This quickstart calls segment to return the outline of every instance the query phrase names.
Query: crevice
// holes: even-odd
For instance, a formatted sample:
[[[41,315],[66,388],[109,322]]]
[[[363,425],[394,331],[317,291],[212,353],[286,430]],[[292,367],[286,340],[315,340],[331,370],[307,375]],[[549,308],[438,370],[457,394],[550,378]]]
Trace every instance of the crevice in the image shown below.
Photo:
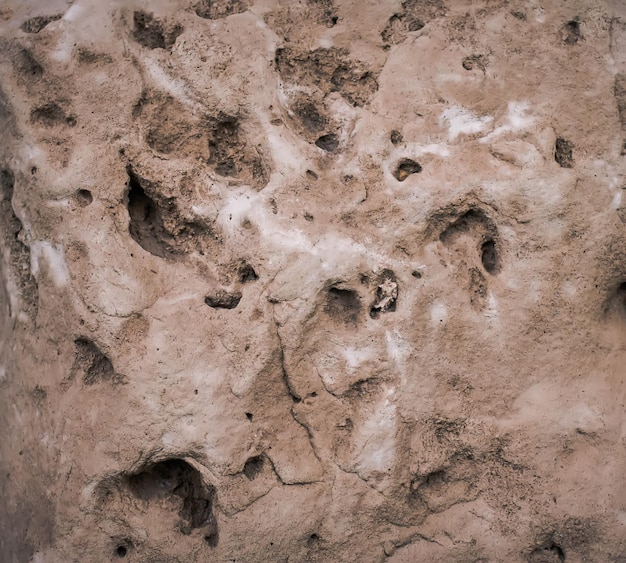
[[[132,35],[135,41],[144,47],[151,49],[155,49],[159,48],[166,49],[172,47],[183,30],[182,26],[176,25],[166,31],[162,22],[154,17],[153,14],[142,11],[135,11],[133,15],[133,28]]]
[[[20,28],[23,32],[30,34],[37,34],[42,30],[49,24],[62,18],[64,13],[59,13],[53,15],[43,16],[39,16],[31,18],[23,22]]]
[[[573,168],[574,164],[573,151],[573,144],[567,140],[561,137],[558,137],[555,142],[554,157],[559,166],[563,168]]]
[[[75,359],[72,368],[70,378],[71,379],[78,373],[82,373],[83,382],[87,385],[92,385],[101,382],[111,382],[115,384],[123,383],[124,379],[122,375],[116,374],[113,366],[110,360],[99,348],[94,342],[86,338],[79,338],[75,340],[76,352]]]

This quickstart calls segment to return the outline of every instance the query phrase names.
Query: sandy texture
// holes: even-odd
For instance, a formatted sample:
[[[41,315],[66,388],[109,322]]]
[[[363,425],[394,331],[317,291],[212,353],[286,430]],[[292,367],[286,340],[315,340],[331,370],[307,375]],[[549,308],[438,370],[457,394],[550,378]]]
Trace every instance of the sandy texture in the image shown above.
[[[0,232],[2,236],[0,300],[0,559],[4,562],[303,562],[626,562],[626,181],[626,7],[621,0],[403,0],[243,0],[59,1],[11,0],[0,7]]]

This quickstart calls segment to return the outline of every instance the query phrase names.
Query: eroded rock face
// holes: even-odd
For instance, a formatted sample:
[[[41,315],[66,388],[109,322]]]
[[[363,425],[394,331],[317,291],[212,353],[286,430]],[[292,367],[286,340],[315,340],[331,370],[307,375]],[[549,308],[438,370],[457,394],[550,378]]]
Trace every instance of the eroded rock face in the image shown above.
[[[593,0],[562,2],[415,0],[365,3],[347,0],[118,2],[29,0],[0,7],[1,62],[0,231],[2,238],[0,301],[0,556],[1,561],[394,561],[623,561],[626,557],[626,465],[624,422],[626,362],[626,213],[623,200],[626,123],[626,10],[621,2]]]

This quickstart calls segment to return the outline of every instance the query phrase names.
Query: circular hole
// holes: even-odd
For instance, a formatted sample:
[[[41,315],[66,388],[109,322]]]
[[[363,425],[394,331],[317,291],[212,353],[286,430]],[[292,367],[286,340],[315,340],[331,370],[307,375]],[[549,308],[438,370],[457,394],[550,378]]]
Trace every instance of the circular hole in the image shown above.
[[[93,200],[93,197],[90,191],[85,189],[79,189],[76,193],[76,199],[78,203],[81,207],[85,207],[91,204]]]
[[[400,161],[396,169],[393,174],[396,179],[401,182],[405,180],[409,176],[413,174],[420,173],[422,169],[421,165],[411,159],[405,158]]]
[[[392,144],[396,145],[402,142],[403,142],[403,136],[400,131],[396,130],[392,130],[390,134],[390,139]]]
[[[421,279],[422,275],[419,271],[415,270],[414,270],[411,275],[415,278],[417,279]]]
[[[127,554],[127,549],[125,546],[121,545],[117,547],[115,552],[116,552],[117,557],[121,558],[125,558]]]

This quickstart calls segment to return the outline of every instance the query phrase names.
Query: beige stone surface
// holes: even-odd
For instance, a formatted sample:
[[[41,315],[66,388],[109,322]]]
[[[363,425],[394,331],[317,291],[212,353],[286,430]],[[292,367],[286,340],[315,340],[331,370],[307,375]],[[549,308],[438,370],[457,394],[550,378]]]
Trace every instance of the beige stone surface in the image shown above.
[[[9,0],[0,6],[0,233],[0,560],[8,562],[303,562],[626,562],[626,182],[626,6],[619,0],[169,0]]]

